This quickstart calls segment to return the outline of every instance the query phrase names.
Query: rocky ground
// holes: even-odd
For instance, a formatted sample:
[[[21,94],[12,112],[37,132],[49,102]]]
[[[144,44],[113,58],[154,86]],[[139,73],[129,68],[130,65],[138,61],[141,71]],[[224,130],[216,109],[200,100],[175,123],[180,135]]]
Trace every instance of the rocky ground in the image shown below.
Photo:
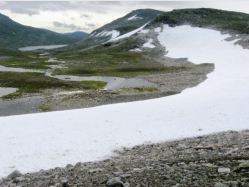
[[[0,186],[5,187],[19,186],[20,187],[36,186],[63,187],[69,186],[78,187],[100,186],[117,187],[144,187],[148,186],[152,187],[171,186],[179,187],[184,186],[205,186],[224,187],[249,186],[249,130],[245,130],[240,132],[232,131],[224,132],[210,135],[184,139],[175,141],[152,144],[146,144],[120,150],[116,150],[116,156],[110,158],[102,161],[96,162],[78,163],[74,165],[69,164],[65,167],[52,168],[49,170],[40,170],[39,172],[22,174],[17,171],[14,172],[7,177],[0,180]]]

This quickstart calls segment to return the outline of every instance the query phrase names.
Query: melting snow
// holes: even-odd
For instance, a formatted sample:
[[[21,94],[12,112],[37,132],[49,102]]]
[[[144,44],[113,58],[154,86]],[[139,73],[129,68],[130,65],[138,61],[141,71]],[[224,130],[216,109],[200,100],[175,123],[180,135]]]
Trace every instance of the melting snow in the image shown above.
[[[126,20],[129,20],[142,19],[144,18],[140,17],[135,17],[138,15],[135,15],[131,17]]]
[[[103,36],[113,35],[112,36],[111,40],[112,39],[113,39],[117,37],[118,35],[119,37],[120,32],[115,30],[109,31],[105,31],[105,30],[101,32],[96,35],[95,37],[98,36],[98,37]]]
[[[153,30],[156,32],[161,32],[161,27],[158,27]]]
[[[134,48],[136,49],[132,49],[129,51],[136,51],[141,52],[142,50],[138,48]]]
[[[85,162],[103,159],[114,154],[112,150],[120,148],[124,146],[129,147],[147,142],[159,142],[197,136],[229,130],[239,130],[248,129],[249,114],[249,76],[248,72],[249,66],[249,52],[238,45],[233,45],[233,42],[220,42],[229,35],[222,35],[217,31],[187,26],[183,26],[171,28],[165,25],[164,31],[159,34],[158,39],[169,51],[168,56],[176,58],[188,57],[190,61],[197,64],[206,62],[215,64],[215,70],[208,75],[208,79],[196,87],[184,90],[181,94],[150,100],[108,105],[91,108],[54,112],[14,116],[0,117],[0,177],[6,176],[15,169],[25,172],[30,172],[57,167],[63,167],[70,163]]]
[[[143,44],[143,47],[153,48],[156,47],[152,44],[153,40],[154,39],[149,39],[149,41]]]
[[[117,40],[129,37],[134,34],[142,30],[149,22],[147,23],[141,27],[130,32],[115,38],[110,40],[111,41],[117,41]]]
[[[146,30],[142,30],[138,32],[140,33],[148,33],[150,31],[147,29]]]

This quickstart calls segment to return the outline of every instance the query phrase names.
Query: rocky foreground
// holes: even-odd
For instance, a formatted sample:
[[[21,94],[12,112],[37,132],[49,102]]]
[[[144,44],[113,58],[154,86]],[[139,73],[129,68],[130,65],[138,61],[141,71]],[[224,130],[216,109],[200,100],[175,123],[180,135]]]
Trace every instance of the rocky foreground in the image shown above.
[[[193,138],[189,138],[177,141],[167,142],[155,144],[149,144],[136,146],[131,149],[125,148],[121,150],[116,150],[117,156],[102,161],[96,162],[78,163],[75,165],[68,164],[65,168],[59,167],[48,170],[41,170],[35,173],[22,174],[17,171],[13,172],[7,177],[0,180],[0,186],[7,187],[17,186],[22,187],[26,187],[30,186],[35,187],[55,186],[60,187],[75,186],[82,187],[96,186],[121,187],[144,187],[149,186],[153,187],[170,186],[213,186],[217,187],[238,186],[249,186],[249,130],[245,130],[241,132],[231,131]]]

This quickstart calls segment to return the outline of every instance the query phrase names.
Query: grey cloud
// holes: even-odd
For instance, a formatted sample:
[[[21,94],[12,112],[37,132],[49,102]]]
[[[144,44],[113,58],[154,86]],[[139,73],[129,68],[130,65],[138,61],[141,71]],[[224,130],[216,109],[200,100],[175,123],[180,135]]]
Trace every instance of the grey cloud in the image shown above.
[[[63,10],[67,9],[63,6],[59,4],[51,3],[45,3],[40,6],[41,9],[47,11],[45,10],[51,11],[56,11]]]
[[[90,24],[86,24],[87,26],[92,27],[96,27],[96,25],[91,23]]]
[[[87,14],[81,14],[80,16],[81,18],[85,17],[86,18],[90,18],[91,16]]]
[[[67,24],[55,21],[54,20],[53,25],[56,27],[61,27],[68,28],[72,30],[88,30],[91,28],[78,27],[74,24]]]
[[[34,10],[26,8],[24,8],[21,6],[19,6],[15,4],[14,5],[12,1],[11,3],[9,2],[0,2],[0,9],[10,10],[12,13],[21,14],[25,14],[31,16],[37,14],[39,14],[39,11],[38,10]]]
[[[53,22],[53,23],[55,27],[63,27],[64,24],[56,21]]]
[[[32,10],[26,9],[19,7],[15,6],[13,7],[9,10],[13,13],[22,14],[26,14],[30,16],[37,14],[39,14],[39,11]]]

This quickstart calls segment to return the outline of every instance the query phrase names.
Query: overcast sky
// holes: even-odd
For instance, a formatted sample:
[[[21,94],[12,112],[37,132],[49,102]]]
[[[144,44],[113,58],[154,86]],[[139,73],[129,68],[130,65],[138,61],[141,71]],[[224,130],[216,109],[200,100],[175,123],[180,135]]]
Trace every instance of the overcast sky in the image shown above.
[[[165,11],[171,11],[172,9],[193,8],[201,8],[203,7],[242,12],[249,13],[249,1],[0,1],[0,13],[1,13],[9,17],[13,20],[24,25],[48,29],[57,32],[62,33],[79,31],[83,31],[89,33],[98,28],[120,17],[124,16],[133,10],[138,9],[150,8]]]

